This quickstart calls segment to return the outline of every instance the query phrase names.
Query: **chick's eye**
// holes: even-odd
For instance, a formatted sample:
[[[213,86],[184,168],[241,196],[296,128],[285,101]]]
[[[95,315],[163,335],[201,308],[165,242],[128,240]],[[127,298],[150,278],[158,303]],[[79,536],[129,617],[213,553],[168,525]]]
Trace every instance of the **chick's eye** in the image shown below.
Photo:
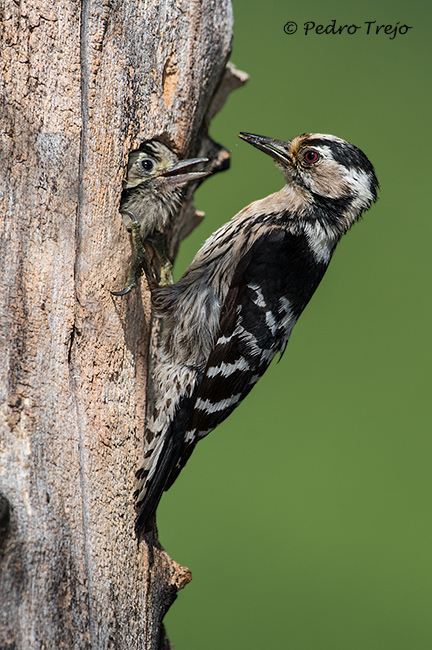
[[[155,162],[150,158],[146,158],[140,161],[140,165],[144,171],[148,172],[152,171],[155,165]]]
[[[320,156],[317,152],[313,150],[310,150],[305,152],[303,157],[306,163],[313,163],[317,162],[320,158]]]

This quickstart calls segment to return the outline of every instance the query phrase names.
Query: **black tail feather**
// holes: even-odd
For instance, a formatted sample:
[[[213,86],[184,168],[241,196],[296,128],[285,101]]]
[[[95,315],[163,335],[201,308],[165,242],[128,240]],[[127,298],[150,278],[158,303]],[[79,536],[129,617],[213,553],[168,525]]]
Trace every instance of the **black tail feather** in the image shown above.
[[[153,518],[162,495],[169,476],[176,463],[179,444],[175,445],[175,442],[169,431],[154,475],[149,485],[143,502],[136,506],[138,512],[135,524],[135,529],[138,539],[140,539],[153,528]]]
[[[139,540],[143,538],[145,534],[150,532],[153,527],[153,519],[164,490],[171,486],[172,482],[170,478],[180,456],[183,445],[185,432],[187,431],[195,400],[195,394],[191,397],[185,397],[180,401],[178,410],[165,435],[165,442],[159,457],[156,470],[148,486],[143,502],[136,505],[137,513],[137,517],[135,523],[135,530]]]

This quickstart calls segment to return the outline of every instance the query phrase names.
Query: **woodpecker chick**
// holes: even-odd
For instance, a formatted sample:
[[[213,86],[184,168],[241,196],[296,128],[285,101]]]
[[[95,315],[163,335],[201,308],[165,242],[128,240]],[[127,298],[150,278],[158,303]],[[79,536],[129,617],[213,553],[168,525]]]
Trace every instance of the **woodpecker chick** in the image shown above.
[[[147,240],[151,243],[159,259],[161,267],[161,284],[172,284],[172,265],[168,255],[166,237],[163,230],[169,227],[173,218],[180,208],[182,197],[182,189],[188,182],[202,178],[210,173],[205,171],[185,172],[188,167],[200,163],[207,162],[208,158],[196,158],[179,161],[178,157],[167,147],[155,139],[142,144],[138,150],[130,153],[126,179],[123,184],[120,209],[125,225],[132,234],[132,241],[134,249],[134,256],[129,269],[126,284],[123,290],[111,293],[115,295],[126,295],[134,286],[143,269],[147,274],[151,273],[150,265],[143,244]]]
[[[138,513],[136,529],[139,536],[151,530],[154,513],[163,492],[171,486],[191,454],[197,442],[215,428],[235,409],[256,383],[277,353],[283,354],[294,326],[321,281],[339,240],[371,205],[377,198],[378,182],[372,165],[362,151],[351,144],[332,135],[303,134],[287,142],[242,132],[241,138],[274,158],[284,174],[287,183],[281,190],[246,207],[207,240],[181,279],[174,285],[155,289],[153,296],[156,307],[165,317],[165,332],[157,374],[159,392],[154,413],[145,433],[144,461],[137,473],[136,505]]]

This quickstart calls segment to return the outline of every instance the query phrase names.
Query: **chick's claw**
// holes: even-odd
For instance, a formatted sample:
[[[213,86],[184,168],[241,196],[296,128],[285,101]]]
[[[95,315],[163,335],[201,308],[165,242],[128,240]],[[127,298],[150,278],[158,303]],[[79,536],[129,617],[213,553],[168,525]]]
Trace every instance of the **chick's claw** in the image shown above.
[[[130,227],[134,252],[134,256],[128,269],[127,278],[124,288],[119,291],[111,291],[112,295],[119,296],[127,295],[136,285],[139,278],[142,274],[144,272],[148,278],[153,278],[153,274],[147,254],[144,248],[140,234],[140,224],[135,218],[133,214],[129,212],[129,216],[133,217]]]
[[[161,265],[160,279],[159,286],[164,286],[173,284],[174,282],[172,270],[173,269],[172,265],[170,261],[167,261],[162,267]]]
[[[166,235],[158,231],[155,231],[152,236],[147,239],[151,244],[157,256],[160,266],[160,279],[159,286],[166,286],[174,283],[173,275],[172,271],[173,267],[172,263],[168,255],[168,248]]]

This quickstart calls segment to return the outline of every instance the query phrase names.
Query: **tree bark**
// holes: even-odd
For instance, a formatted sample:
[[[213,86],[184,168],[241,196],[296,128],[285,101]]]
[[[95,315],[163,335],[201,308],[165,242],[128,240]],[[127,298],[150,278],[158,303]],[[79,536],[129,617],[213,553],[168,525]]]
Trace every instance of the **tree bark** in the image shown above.
[[[168,648],[161,620],[179,590],[191,579],[189,570],[176,564],[157,543],[152,567],[146,545],[136,546],[132,495],[135,471],[140,458],[145,417],[150,340],[157,338],[157,323],[152,334],[150,297],[144,281],[126,299],[113,298],[109,290],[123,286],[130,254],[129,237],[117,212],[128,153],[145,140],[157,136],[181,156],[211,154],[215,170],[227,166],[228,154],[205,135],[209,118],[233,84],[242,82],[229,68],[211,107],[230,52],[232,25],[230,0],[161,0],[95,1],[7,0],[2,17],[2,123],[0,281],[0,649],[68,648]],[[172,251],[198,219],[190,203],[190,193],[172,232]]]

